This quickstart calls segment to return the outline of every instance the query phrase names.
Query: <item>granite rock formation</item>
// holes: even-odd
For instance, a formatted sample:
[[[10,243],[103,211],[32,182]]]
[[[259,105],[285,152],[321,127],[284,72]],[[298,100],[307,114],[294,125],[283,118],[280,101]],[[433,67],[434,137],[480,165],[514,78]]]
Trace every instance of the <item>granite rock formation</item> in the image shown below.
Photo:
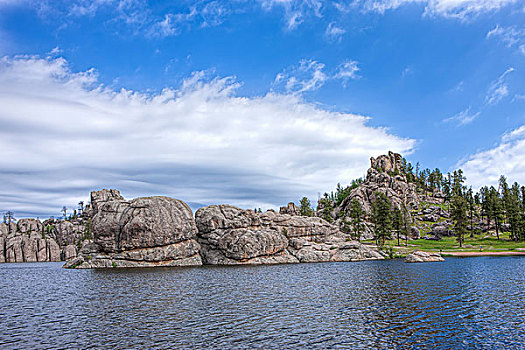
[[[401,209],[403,204],[410,209],[418,209],[419,197],[416,190],[416,185],[412,183],[408,183],[406,177],[401,174],[401,163],[402,157],[400,154],[389,152],[388,155],[382,155],[377,158],[371,158],[371,167],[368,169],[366,178],[364,182],[356,188],[352,190],[350,194],[341,204],[337,211],[348,210],[352,199],[356,198],[361,204],[363,208],[367,213],[371,213],[371,206],[375,199],[376,192],[384,193],[392,203],[392,205]]]
[[[291,215],[298,216],[300,215],[300,211],[299,207],[296,206],[295,203],[291,202],[287,204],[287,206],[280,207],[280,213],[283,214],[287,214]]]
[[[61,249],[54,239],[45,237],[42,224],[39,220],[33,219],[20,219],[17,224],[11,222],[10,224],[0,223],[0,262],[35,262],[60,261]]]
[[[364,231],[361,238],[366,239],[373,239],[373,233],[369,221],[372,205],[376,198],[378,192],[385,194],[391,202],[393,207],[397,207],[401,210],[404,205],[408,211],[418,209],[420,201],[416,185],[407,181],[407,179],[402,170],[402,155],[390,151],[387,155],[382,155],[376,158],[372,157],[370,160],[370,167],[363,182],[351,190],[344,200],[338,205],[325,207],[325,204],[320,200],[317,215],[324,218],[329,217],[334,221],[334,224],[343,229],[346,224],[351,221],[349,215],[351,204],[354,199],[358,200],[366,214]]]
[[[229,205],[214,205],[201,208],[196,212],[196,222],[198,230],[198,240],[201,246],[201,255],[205,264],[233,265],[242,264],[260,264],[362,260],[383,258],[379,253],[357,242],[347,241],[347,236],[343,234],[334,226],[319,218],[313,217],[295,216],[268,211],[264,213],[255,213],[250,210],[245,210]]]
[[[199,254],[200,247],[195,239],[197,231],[191,210],[186,203],[176,199],[165,197],[153,197],[139,198],[129,201],[124,200],[116,190],[104,190],[92,193],[91,212],[93,216],[91,220],[91,228],[94,239],[92,244],[88,242],[81,250],[81,254],[75,259],[69,261],[65,267],[90,268],[109,267],[183,266],[201,265],[201,258]]]

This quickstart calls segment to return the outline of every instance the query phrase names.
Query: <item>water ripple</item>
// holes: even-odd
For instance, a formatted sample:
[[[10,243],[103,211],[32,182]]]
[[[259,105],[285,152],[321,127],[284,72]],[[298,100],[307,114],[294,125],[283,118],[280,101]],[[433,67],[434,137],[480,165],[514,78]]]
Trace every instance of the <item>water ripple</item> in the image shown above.
[[[96,349],[103,348],[126,349],[206,348],[215,349],[327,349],[414,348],[524,349],[525,339],[525,257],[480,257],[465,259],[451,259],[439,264],[405,264],[401,261],[309,264],[264,266],[140,269],[71,271],[62,269],[59,263],[0,264],[0,349]]]

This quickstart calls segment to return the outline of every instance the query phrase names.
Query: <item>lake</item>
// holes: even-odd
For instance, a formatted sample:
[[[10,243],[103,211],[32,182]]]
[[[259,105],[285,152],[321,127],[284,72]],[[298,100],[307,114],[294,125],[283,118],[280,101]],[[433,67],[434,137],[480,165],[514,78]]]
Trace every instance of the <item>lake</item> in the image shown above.
[[[157,349],[214,348],[228,349],[261,348],[297,349],[376,348],[422,348],[523,349],[525,342],[525,257],[477,257],[473,258],[448,258],[442,263],[405,264],[402,260],[255,266],[92,270],[64,270],[61,263],[0,264],[0,349],[138,348]]]

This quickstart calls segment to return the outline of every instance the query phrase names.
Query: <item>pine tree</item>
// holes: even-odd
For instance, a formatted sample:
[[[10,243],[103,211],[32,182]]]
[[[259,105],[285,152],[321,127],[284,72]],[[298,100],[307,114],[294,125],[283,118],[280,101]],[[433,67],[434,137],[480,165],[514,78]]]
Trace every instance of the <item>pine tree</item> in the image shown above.
[[[405,246],[408,246],[408,238],[411,222],[411,216],[404,203],[403,202],[401,209],[403,221],[402,232],[405,236]]]
[[[512,237],[516,242],[519,238],[521,240],[524,234],[523,207],[522,201],[520,199],[520,188],[518,183],[515,183],[509,191],[508,196],[507,210],[508,220],[510,227]]]
[[[300,214],[303,216],[313,216],[313,210],[311,207],[311,205],[309,200],[307,197],[303,197],[300,201]]]
[[[374,226],[374,234],[377,245],[378,244],[384,245],[386,239],[390,237],[391,232],[392,228],[392,220],[391,203],[385,194],[380,192],[375,192],[375,200],[372,204],[372,215],[371,220]]]
[[[499,241],[499,235],[502,219],[503,221],[503,214],[502,201],[497,191],[492,185],[489,190],[489,202],[490,208],[489,210],[491,217],[494,221],[496,232],[497,238]]]
[[[508,221],[508,217],[507,213],[508,207],[510,204],[510,196],[509,189],[506,178],[505,176],[501,175],[499,179],[499,186],[498,191],[500,194],[502,199],[501,203],[501,207],[503,216],[503,222],[507,222]]]
[[[470,238],[474,238],[474,229],[473,225],[474,211],[475,205],[472,188],[471,186],[466,193],[466,197],[468,204],[468,208],[470,219]]]
[[[455,195],[452,201],[451,212],[451,216],[455,223],[454,229],[457,236],[457,240],[460,247],[462,247],[465,231],[466,233],[466,224],[468,219],[467,212],[468,204],[466,200],[461,196]]]
[[[403,217],[403,215],[401,211],[398,207],[394,207],[393,214],[393,229],[396,233],[397,239],[397,245],[400,246],[400,237],[401,231],[404,226]]]
[[[365,229],[364,218],[365,213],[361,206],[360,202],[354,197],[351,202],[350,210],[349,215],[351,219],[351,223],[353,230],[354,234],[354,238],[356,238],[359,242],[364,229]]]

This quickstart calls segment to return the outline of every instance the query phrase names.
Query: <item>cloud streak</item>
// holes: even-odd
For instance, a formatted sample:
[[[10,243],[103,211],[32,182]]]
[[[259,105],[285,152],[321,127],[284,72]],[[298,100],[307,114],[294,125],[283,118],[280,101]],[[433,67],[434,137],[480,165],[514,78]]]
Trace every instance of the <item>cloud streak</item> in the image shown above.
[[[409,152],[414,146],[414,141],[391,134],[388,129],[368,126],[366,116],[328,111],[306,102],[298,95],[273,93],[252,97],[239,96],[237,91],[240,84],[232,77],[211,77],[199,71],[183,81],[177,89],[169,87],[156,94],[123,89],[116,92],[100,83],[95,70],[74,73],[65,59],[26,57],[3,57],[0,61],[0,143],[3,164],[0,173],[0,210],[13,210],[20,215],[58,215],[63,204],[72,207],[80,200],[85,200],[90,190],[105,187],[119,187],[125,196],[154,195],[170,195],[190,202],[194,208],[200,205],[223,202],[248,207],[274,207],[305,195],[315,200],[317,193],[330,190],[336,182],[346,183],[363,174],[368,165],[368,157],[388,151]]]
[[[424,5],[424,16],[433,17],[437,17],[454,18],[462,20],[467,20],[483,13],[495,12],[509,5],[517,3],[517,0],[354,0],[351,4],[351,6],[367,12],[377,12],[382,14],[388,11],[395,10],[403,6],[414,4]],[[337,7],[341,10],[348,10],[348,7],[341,4]]]
[[[498,24],[496,27],[488,32],[486,36],[487,39],[492,38],[496,38],[500,40],[504,43],[506,47],[511,48],[517,48],[521,54],[525,55],[525,29],[520,29],[514,26],[508,27],[500,27]]]
[[[336,69],[331,72],[327,72],[325,64],[316,60],[308,59],[301,59],[298,64],[289,67],[285,69],[277,75],[274,81],[274,89],[278,91],[283,91],[287,93],[298,94],[315,91],[321,88],[327,82],[331,80],[340,80],[345,88],[348,81],[360,78],[358,74],[359,70],[358,62],[354,60],[347,60],[338,65]]]

